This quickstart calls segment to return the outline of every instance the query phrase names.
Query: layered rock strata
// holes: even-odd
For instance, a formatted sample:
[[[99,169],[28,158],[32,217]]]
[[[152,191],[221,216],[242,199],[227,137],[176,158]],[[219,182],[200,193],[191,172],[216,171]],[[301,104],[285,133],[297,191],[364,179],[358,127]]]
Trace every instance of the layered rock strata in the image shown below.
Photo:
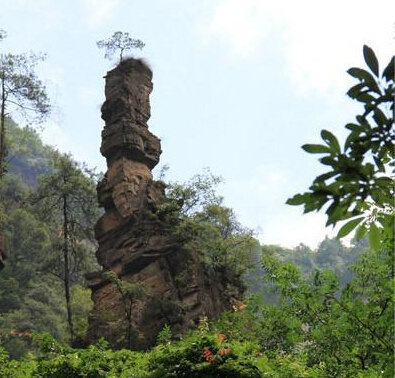
[[[115,347],[128,347],[142,349],[155,345],[157,334],[168,323],[176,332],[186,330],[203,315],[216,316],[230,304],[223,300],[225,288],[220,282],[210,282],[194,254],[185,250],[180,240],[174,237],[171,223],[160,215],[159,209],[165,200],[165,184],[153,180],[151,170],[157,165],[161,151],[160,140],[148,130],[147,122],[150,117],[150,107],[149,96],[153,88],[151,70],[142,60],[128,59],[107,73],[105,90],[106,100],[102,107],[102,114],[105,124],[102,134],[101,154],[107,159],[108,170],[97,188],[99,203],[106,211],[97,223],[95,231],[98,244],[97,258],[104,271],[87,274],[88,284],[91,288],[94,307],[89,320],[88,342],[92,342],[103,336]],[[138,286],[143,289],[138,296],[127,290]],[[107,271],[113,272],[118,279],[109,278]]]

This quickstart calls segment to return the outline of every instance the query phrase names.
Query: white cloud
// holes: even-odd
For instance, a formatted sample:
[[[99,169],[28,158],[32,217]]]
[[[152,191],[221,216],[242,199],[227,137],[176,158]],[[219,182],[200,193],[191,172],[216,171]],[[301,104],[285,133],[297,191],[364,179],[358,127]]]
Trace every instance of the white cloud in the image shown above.
[[[235,210],[241,224],[256,231],[258,239],[265,244],[277,244],[292,248],[303,242],[315,249],[326,236],[335,237],[337,229],[325,228],[326,215],[322,213],[313,213],[303,214],[303,207],[285,206],[286,200],[294,194],[294,190],[290,189],[293,185],[291,173],[274,164],[262,164],[251,171],[249,179],[239,180],[227,179],[222,193],[225,199],[225,204]]]
[[[297,210],[300,214],[301,209],[288,209],[278,214],[273,214],[272,219],[263,226],[263,230],[260,239],[263,244],[279,244],[283,246],[292,248],[302,243],[308,245],[312,248],[316,248],[321,240],[322,241],[328,234],[329,237],[333,237],[337,234],[330,228],[325,228],[326,216],[323,214],[311,213],[302,215],[297,213]]]
[[[329,2],[310,0],[289,1],[285,0],[272,1],[260,0],[222,0],[213,10],[210,18],[205,26],[206,33],[224,43],[238,57],[257,57],[258,50],[264,54],[264,46],[270,44],[279,44],[286,66],[286,73],[297,89],[302,92],[315,91],[328,92],[335,88],[344,90],[347,86],[345,70],[352,65],[361,64],[362,58],[362,45],[367,44],[380,54],[379,60],[387,62],[394,49],[393,36],[395,5],[391,0],[381,0],[373,4],[365,0],[333,0]]]
[[[49,63],[46,61],[43,66],[40,70],[40,77],[42,77],[49,83],[57,87],[61,87],[64,83],[66,77],[66,73],[64,68],[59,66],[54,65],[53,63]]]
[[[77,95],[79,100],[84,103],[88,103],[91,102],[96,103],[100,103],[102,98],[102,92],[94,88],[85,86],[80,86],[78,89],[78,93]]]
[[[219,39],[230,47],[233,52],[237,54],[248,55],[252,54],[258,44],[270,31],[273,25],[270,19],[266,15],[265,8],[259,0],[227,0],[221,2],[213,11],[212,17],[206,30],[209,34],[216,35]]]
[[[73,144],[65,132],[58,123],[51,121],[45,123],[43,130],[41,132],[41,136],[44,142],[45,143],[53,146],[58,149],[62,152],[70,152],[73,148]]]
[[[248,192],[255,193],[261,193],[264,195],[271,194],[275,194],[279,195],[283,192],[278,190],[280,188],[286,188],[289,181],[286,174],[277,167],[266,165],[257,167],[255,171],[253,177],[245,184],[248,188]]]
[[[106,19],[110,17],[114,10],[119,4],[119,0],[83,0],[85,6],[89,15],[88,20],[90,26],[94,27],[98,26],[103,23]]]

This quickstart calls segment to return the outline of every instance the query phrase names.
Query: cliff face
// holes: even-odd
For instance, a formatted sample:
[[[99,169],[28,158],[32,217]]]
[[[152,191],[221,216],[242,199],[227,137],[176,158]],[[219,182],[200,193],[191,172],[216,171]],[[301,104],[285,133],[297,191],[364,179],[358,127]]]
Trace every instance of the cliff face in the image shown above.
[[[165,184],[153,180],[151,171],[158,162],[161,151],[160,140],[148,130],[147,122],[150,116],[149,96],[153,88],[151,71],[141,60],[129,59],[107,73],[105,90],[106,100],[102,107],[102,117],[105,121],[102,139],[101,154],[106,157],[108,169],[103,180],[98,185],[98,200],[106,212],[97,223],[95,232],[99,244],[97,258],[104,271],[86,275],[91,290],[94,307],[89,322],[88,341],[92,342],[103,336],[115,347],[147,348],[155,344],[157,334],[167,323],[176,331],[184,331],[204,315],[214,317],[230,306],[224,295],[225,287],[221,282],[208,277],[194,253],[186,250],[172,232],[173,225],[157,211],[165,200]]]

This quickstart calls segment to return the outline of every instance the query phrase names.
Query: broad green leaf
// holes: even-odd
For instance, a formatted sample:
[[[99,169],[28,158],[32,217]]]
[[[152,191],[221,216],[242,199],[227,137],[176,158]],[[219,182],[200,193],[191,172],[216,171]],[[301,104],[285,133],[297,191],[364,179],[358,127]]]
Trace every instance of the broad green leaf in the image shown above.
[[[349,234],[350,232],[354,230],[357,225],[365,218],[361,216],[361,217],[356,218],[349,221],[342,226],[339,231],[337,235],[337,238],[342,238]]]
[[[370,246],[372,250],[377,251],[379,250],[380,246],[380,232],[379,228],[374,224],[376,223],[372,223],[369,227],[368,236]]]
[[[379,94],[381,94],[381,92],[374,77],[367,71],[360,68],[355,67],[348,69],[347,73],[365,83],[370,89]]]
[[[344,147],[345,151],[350,147],[351,143],[359,138],[360,134],[360,133],[354,131],[350,133],[345,142]]]
[[[336,137],[329,131],[324,129],[324,130],[321,131],[321,136],[324,141],[331,147],[332,151],[339,153],[341,152],[339,143]]]
[[[357,131],[361,132],[361,126],[357,124],[349,123],[344,127],[352,131]]]
[[[371,192],[370,194],[372,199],[378,204],[382,204],[385,200],[385,196],[382,189],[377,188],[373,188],[372,190],[371,188]]]
[[[362,239],[362,238],[366,233],[367,229],[364,222],[356,229],[355,238],[358,240]]]
[[[394,81],[394,75],[395,57],[393,56],[391,60],[383,72],[382,77],[386,79],[387,82],[392,81]]]
[[[286,204],[291,205],[300,205],[305,203],[306,201],[306,196],[301,194],[296,194],[295,196],[291,198],[286,201]]]
[[[373,153],[377,153],[378,149],[379,151],[380,145],[380,141],[375,141],[373,142],[372,142],[370,146]]]
[[[376,56],[374,52],[371,48],[364,44],[363,49],[363,53],[365,61],[368,66],[375,75],[377,78],[379,75],[379,64]]]
[[[377,156],[373,156],[373,158],[380,172],[385,172],[385,167],[381,159],[376,157]]]
[[[389,189],[394,187],[394,181],[392,178],[388,177],[380,177],[376,179],[376,184],[381,187],[388,188],[390,188]]]
[[[342,219],[342,216],[344,212],[343,206],[339,202],[336,198],[331,205],[330,205],[326,211],[326,213],[328,216],[326,226],[333,224]],[[328,186],[332,187],[332,191],[336,192],[339,186],[340,185],[336,182]]]
[[[370,163],[366,163],[360,167],[360,170],[364,175],[370,177],[368,178],[373,178],[374,172],[374,165]]]
[[[365,83],[360,83],[349,89],[347,93],[348,96],[354,99],[355,98],[360,94],[362,89],[365,87]]]
[[[337,172],[327,172],[327,173],[317,176],[315,180],[313,181],[318,183],[320,182],[323,182],[328,179],[338,174]]]
[[[322,163],[322,164],[331,166],[335,166],[336,164],[336,163],[332,157],[327,156],[325,157],[324,157],[318,160]]]
[[[334,225],[339,221],[347,219],[351,217],[352,216],[351,214],[347,212],[347,205],[341,204],[337,202],[334,202],[328,209],[326,212],[328,216],[327,223],[326,221],[326,226],[332,225],[333,224]]]
[[[377,108],[375,108],[373,117],[376,122],[379,126],[382,126],[387,124],[388,120],[384,113],[381,109]]]
[[[362,126],[360,127],[368,127],[369,129],[369,126],[367,122],[366,123],[366,118],[361,115],[357,115],[356,118],[357,122]]]
[[[360,102],[367,103],[365,104],[370,104],[374,102],[376,100],[375,97],[374,97],[370,95],[366,92],[362,92],[356,96],[355,99]]]
[[[322,145],[314,144],[306,144],[302,146],[302,149],[309,153],[330,153],[331,151],[331,149],[326,146]]]
[[[328,199],[328,194],[326,193],[318,193],[316,192],[311,194],[308,199],[306,199],[304,210],[304,214],[315,210],[318,211],[324,206]]]
[[[391,239],[393,238],[393,231],[395,227],[395,223],[394,216],[391,214],[381,214],[378,218],[379,223],[383,226],[382,230],[385,235]]]

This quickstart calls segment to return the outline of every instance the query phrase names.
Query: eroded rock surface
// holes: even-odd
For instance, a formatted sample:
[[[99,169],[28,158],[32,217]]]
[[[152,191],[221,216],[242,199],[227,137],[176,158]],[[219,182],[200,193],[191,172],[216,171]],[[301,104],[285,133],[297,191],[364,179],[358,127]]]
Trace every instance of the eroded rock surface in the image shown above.
[[[101,154],[106,157],[108,169],[103,180],[98,185],[98,199],[105,212],[97,223],[95,231],[99,246],[96,257],[104,270],[86,275],[91,289],[94,308],[89,320],[88,342],[92,342],[103,336],[115,347],[129,346],[134,349],[142,349],[154,345],[159,331],[168,323],[177,333],[188,328],[204,315],[211,317],[216,316],[229,306],[229,301],[224,300],[226,287],[221,283],[209,278],[194,254],[185,250],[182,243],[172,232],[173,225],[160,215],[158,210],[165,200],[165,184],[153,180],[151,171],[158,162],[161,151],[160,140],[148,130],[147,122],[151,114],[149,98],[152,88],[152,71],[142,60],[128,59],[107,74],[105,91],[106,99],[102,107],[102,114],[105,124],[102,134]],[[125,284],[140,284],[145,292],[130,301],[104,271],[111,271]],[[132,344],[127,342],[129,332],[132,331]]]

